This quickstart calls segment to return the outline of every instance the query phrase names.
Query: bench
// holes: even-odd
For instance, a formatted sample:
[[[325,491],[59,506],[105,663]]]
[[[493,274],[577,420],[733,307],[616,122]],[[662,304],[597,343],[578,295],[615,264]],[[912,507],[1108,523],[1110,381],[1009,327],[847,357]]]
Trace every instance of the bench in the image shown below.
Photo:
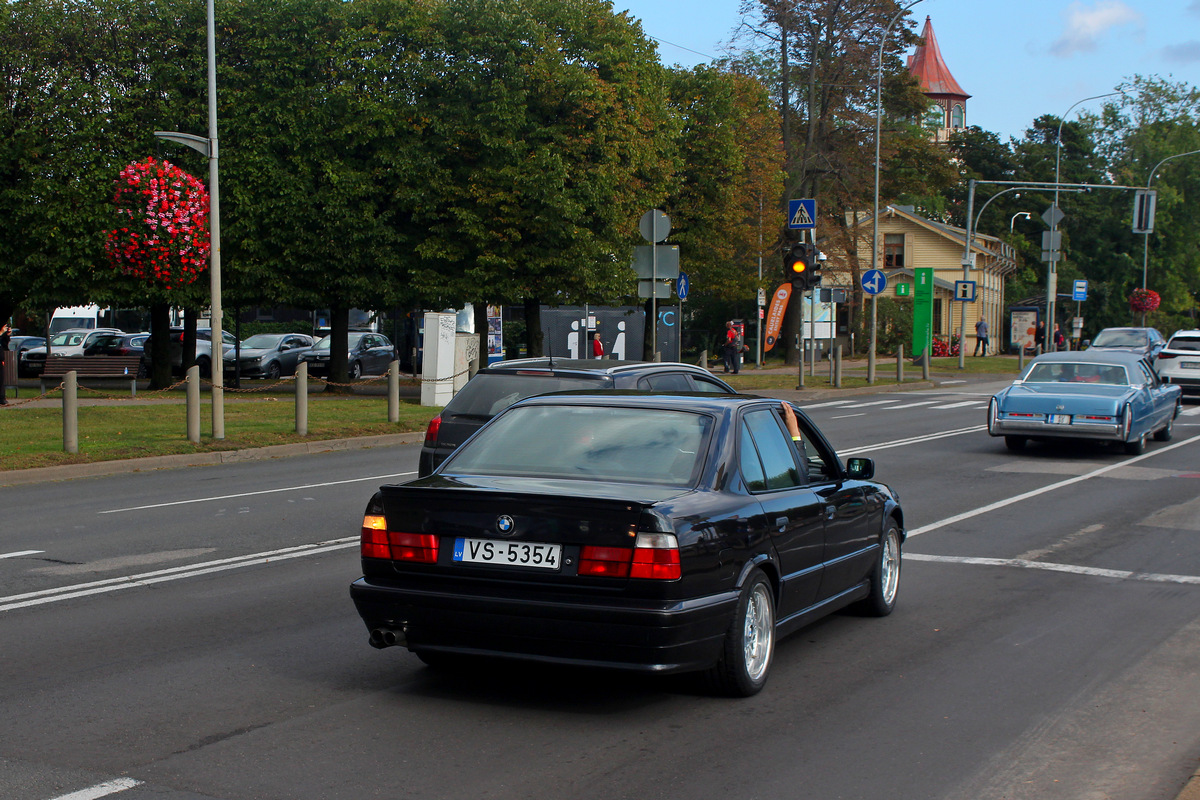
[[[78,379],[128,379],[130,383],[131,395],[136,396],[136,386],[142,355],[132,355],[90,355],[55,357],[48,358],[40,378],[41,391],[44,395],[48,383],[61,378],[71,371],[75,371]]]

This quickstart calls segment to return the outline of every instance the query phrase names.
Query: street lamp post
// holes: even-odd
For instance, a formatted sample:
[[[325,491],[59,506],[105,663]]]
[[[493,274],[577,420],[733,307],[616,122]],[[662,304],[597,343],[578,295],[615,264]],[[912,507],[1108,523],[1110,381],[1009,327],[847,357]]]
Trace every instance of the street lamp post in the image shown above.
[[[1185,156],[1200,154],[1200,150],[1194,150],[1188,152],[1172,155],[1165,158],[1158,162],[1150,172],[1147,180],[1146,189],[1148,193],[1156,173],[1161,166],[1168,161]],[[1150,231],[1146,230],[1144,234],[1143,271],[1143,276],[1142,289],[1148,289],[1148,243]],[[1142,314],[1142,326],[1145,327],[1145,311]]]
[[[1054,257],[1056,252],[1053,244],[1057,232],[1058,214],[1054,212],[1051,216],[1051,236],[1050,259],[1048,263],[1045,332],[1045,344],[1048,351],[1054,350],[1053,333],[1055,306],[1057,287],[1057,263]],[[1060,120],[1056,135],[1055,189],[1053,208],[1058,212],[1061,154],[1061,134],[1064,123],[1072,110],[1084,102],[1124,94],[1122,90],[1081,99],[1069,107]]]
[[[876,268],[879,256],[878,243],[878,225],[880,182],[881,89],[883,49],[894,24],[914,6],[924,0],[912,0],[893,16],[887,26],[879,44],[877,62],[876,106],[874,147],[875,151],[874,168],[874,195],[872,221],[872,249],[871,268]],[[875,383],[877,340],[877,295],[872,294],[871,299],[871,315],[870,338],[868,354],[868,383]]]
[[[1014,231],[1015,219],[1019,217],[1023,218],[1027,220],[1032,217],[1032,212],[1018,212],[1011,217],[1010,222],[1010,233]]]
[[[207,0],[207,67],[209,132],[207,138],[183,133],[156,131],[156,136],[184,144],[205,155],[209,161],[210,227],[210,302],[212,346],[211,372],[212,390],[212,435],[215,440],[223,440],[225,436],[223,397],[223,341],[221,291],[220,223],[216,90],[215,20],[214,0]]]

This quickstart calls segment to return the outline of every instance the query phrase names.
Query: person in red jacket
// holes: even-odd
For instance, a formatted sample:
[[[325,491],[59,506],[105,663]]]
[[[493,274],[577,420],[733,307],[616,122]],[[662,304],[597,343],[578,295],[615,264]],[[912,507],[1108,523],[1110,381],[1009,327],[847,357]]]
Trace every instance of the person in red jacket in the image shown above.
[[[604,357],[604,349],[601,341],[599,332],[597,330],[594,334],[592,344],[594,358],[601,359]]]

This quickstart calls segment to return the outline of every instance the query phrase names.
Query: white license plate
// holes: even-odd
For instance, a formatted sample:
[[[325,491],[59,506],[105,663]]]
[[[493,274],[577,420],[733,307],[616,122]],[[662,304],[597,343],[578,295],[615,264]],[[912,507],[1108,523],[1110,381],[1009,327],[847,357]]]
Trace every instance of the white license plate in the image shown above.
[[[1057,414],[1051,414],[1048,421],[1052,424],[1071,424],[1071,415]]]
[[[456,538],[454,547],[453,558],[455,562],[559,570],[561,560],[561,545],[553,544]]]
[[[1180,362],[1180,367],[1184,369],[1200,369],[1200,362],[1186,361]]]

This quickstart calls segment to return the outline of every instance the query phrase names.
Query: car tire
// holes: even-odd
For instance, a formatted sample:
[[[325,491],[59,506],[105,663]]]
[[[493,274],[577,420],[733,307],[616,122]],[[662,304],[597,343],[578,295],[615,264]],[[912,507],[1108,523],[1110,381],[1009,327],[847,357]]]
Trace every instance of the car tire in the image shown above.
[[[1164,426],[1154,433],[1154,437],[1156,441],[1167,442],[1173,438],[1173,427],[1175,419],[1179,416],[1182,411],[1182,400],[1176,401],[1176,403],[1169,418]]]
[[[723,694],[741,697],[749,697],[759,692],[766,683],[773,657],[775,638],[775,614],[772,585],[760,571],[754,570],[747,578],[739,598],[733,618],[725,637],[720,658],[710,671],[710,677],[715,688]]]
[[[353,380],[358,380],[362,378],[363,374],[363,369],[361,363],[358,361],[354,361],[351,366],[349,372],[350,378]]]
[[[266,378],[274,381],[279,380],[282,374],[282,370],[279,362],[272,361],[267,367],[266,372]]]
[[[1146,436],[1144,433],[1133,440],[1126,441],[1124,444],[1124,452],[1128,455],[1140,455],[1145,451],[1146,445]]]
[[[863,612],[871,616],[883,617],[891,614],[895,606],[898,593],[902,562],[902,547],[899,528],[894,518],[889,518],[886,529],[881,539],[881,552],[870,577],[870,595],[856,606]]]
[[[1012,436],[1004,436],[1005,444],[1008,450],[1013,451],[1019,451],[1024,450],[1027,442],[1026,437]]]

